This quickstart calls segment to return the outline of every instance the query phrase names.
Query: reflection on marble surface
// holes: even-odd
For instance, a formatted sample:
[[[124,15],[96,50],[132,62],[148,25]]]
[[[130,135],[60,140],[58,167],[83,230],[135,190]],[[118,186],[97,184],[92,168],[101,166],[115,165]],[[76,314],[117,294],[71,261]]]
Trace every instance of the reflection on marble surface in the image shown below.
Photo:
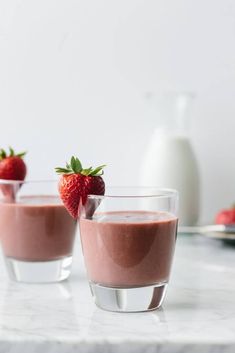
[[[0,276],[0,352],[13,353],[34,353],[95,352],[136,353],[141,352],[182,353],[207,352],[235,353],[235,298],[234,263],[235,249],[225,246],[217,241],[196,237],[180,237],[178,241],[171,280],[164,306],[160,310],[147,313],[134,313],[130,314],[106,312],[96,308],[92,301],[88,285],[86,281],[81,253],[78,248],[75,254],[73,273],[69,281],[58,284],[31,285],[9,282],[2,262],[2,270]]]

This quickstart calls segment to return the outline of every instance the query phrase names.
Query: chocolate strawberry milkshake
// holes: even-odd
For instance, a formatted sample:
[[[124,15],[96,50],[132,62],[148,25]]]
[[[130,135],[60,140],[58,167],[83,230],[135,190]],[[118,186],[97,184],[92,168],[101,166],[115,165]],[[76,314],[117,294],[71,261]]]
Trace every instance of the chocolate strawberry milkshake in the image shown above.
[[[128,196],[106,195],[102,196],[88,195],[88,199],[85,205],[81,207],[79,221],[81,239],[85,263],[92,293],[97,305],[104,309],[114,311],[144,311],[158,308],[162,303],[170,275],[175,246],[178,220],[176,216],[177,202],[177,193],[173,190],[158,190],[152,195],[145,195],[150,190],[143,190],[143,197],[137,189],[136,195]]]
[[[33,283],[44,282],[56,282],[65,279],[69,276],[72,260],[72,255],[76,229],[76,221],[68,213],[57,194],[57,182],[38,181],[40,182],[18,182],[12,182],[14,194],[12,198],[6,197],[5,193],[0,193],[0,239],[5,260],[9,275],[13,280]],[[0,181],[0,186],[4,186],[3,181]]]
[[[16,203],[0,203],[0,237],[4,254],[8,257],[23,261],[50,261],[65,258],[63,257],[71,256],[73,247],[76,225],[75,221],[71,218],[66,210],[60,201],[59,197],[53,196],[26,196],[20,198]]]
[[[80,224],[81,237],[85,262],[89,279],[95,283],[105,286],[117,287],[131,287],[151,285],[168,282],[175,244],[176,239],[177,221],[176,217],[166,213],[140,212],[113,212],[96,214],[92,219],[81,219]]]

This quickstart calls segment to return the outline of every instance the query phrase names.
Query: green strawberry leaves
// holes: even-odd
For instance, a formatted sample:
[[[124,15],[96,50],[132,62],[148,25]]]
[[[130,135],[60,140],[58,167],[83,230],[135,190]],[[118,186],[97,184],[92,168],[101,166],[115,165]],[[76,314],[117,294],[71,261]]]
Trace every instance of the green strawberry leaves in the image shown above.
[[[3,149],[1,147],[0,152],[0,161],[6,158],[11,157],[16,157],[23,158],[27,152],[26,151],[22,152],[16,154],[14,150],[10,145],[9,147],[9,154],[7,154],[7,152]]]
[[[73,155],[70,162],[70,164],[71,168],[74,173],[77,174],[81,172],[82,170],[82,165],[79,159],[74,157]]]
[[[11,157],[15,155],[13,154],[15,154],[13,149],[11,149],[13,148],[9,146],[9,150],[10,154],[8,155]]]
[[[93,170],[90,174],[92,176],[103,175],[103,170],[102,169],[107,165],[102,165]]]
[[[4,149],[1,149],[0,152],[0,160],[2,160],[6,158],[7,156],[7,155]]]
[[[56,173],[61,174],[80,174],[86,176],[99,176],[103,175],[103,168],[107,165],[102,165],[97,167],[94,169],[91,167],[83,169],[82,165],[80,161],[77,157],[72,156],[70,162],[71,163],[66,163],[66,168],[56,167],[55,169]]]

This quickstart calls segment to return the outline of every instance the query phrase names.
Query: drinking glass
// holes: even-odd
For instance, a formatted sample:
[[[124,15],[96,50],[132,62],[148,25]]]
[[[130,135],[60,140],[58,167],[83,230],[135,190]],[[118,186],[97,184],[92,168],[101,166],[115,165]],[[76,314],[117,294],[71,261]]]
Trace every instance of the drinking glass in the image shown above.
[[[89,195],[85,205],[80,204],[79,215],[79,223],[84,259],[92,295],[98,307],[112,311],[132,312],[153,310],[161,306],[166,292],[174,252],[177,229],[178,192],[174,190],[137,187],[138,188],[107,188],[105,196]]]
[[[76,223],[68,213],[61,202],[58,194],[56,181],[14,181],[0,180],[0,238],[4,257],[8,273],[11,279],[21,282],[37,283],[44,282],[56,282],[66,279],[70,274],[71,268],[73,247],[76,229]]]

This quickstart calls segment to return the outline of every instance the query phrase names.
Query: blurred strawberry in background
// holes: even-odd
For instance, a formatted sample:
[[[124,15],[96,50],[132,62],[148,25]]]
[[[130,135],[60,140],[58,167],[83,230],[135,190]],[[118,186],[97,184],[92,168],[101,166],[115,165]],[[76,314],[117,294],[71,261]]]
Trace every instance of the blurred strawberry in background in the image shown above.
[[[235,224],[235,205],[229,209],[224,209],[219,212],[216,216],[215,221],[216,224]]]

